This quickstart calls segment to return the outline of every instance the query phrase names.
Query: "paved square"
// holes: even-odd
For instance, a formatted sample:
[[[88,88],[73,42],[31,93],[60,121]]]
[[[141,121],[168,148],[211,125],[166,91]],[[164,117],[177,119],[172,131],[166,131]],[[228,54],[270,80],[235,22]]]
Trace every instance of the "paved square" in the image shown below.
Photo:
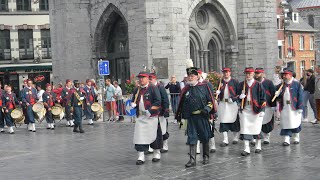
[[[72,132],[72,128],[66,127],[62,121],[54,131],[45,129],[44,124],[41,124],[36,133],[27,132],[25,126],[16,129],[16,134],[0,134],[0,179],[83,179],[156,179],[309,179],[319,179],[320,175],[319,169],[320,165],[319,152],[320,141],[319,137],[320,125],[303,124],[300,145],[291,145],[285,148],[281,145],[282,139],[279,135],[279,124],[272,133],[270,145],[263,145],[263,152],[259,154],[251,153],[250,157],[240,157],[243,146],[242,141],[237,145],[230,145],[224,148],[218,147],[223,137],[216,133],[217,152],[210,155],[210,162],[207,166],[201,164],[202,159],[201,155],[197,157],[198,164],[196,168],[185,169],[184,165],[188,160],[188,148],[183,130],[179,130],[176,124],[170,123],[169,153],[162,154],[161,163],[151,163],[152,155],[146,156],[146,163],[140,167],[135,165],[137,154],[132,143],[134,124],[128,122],[120,123],[97,123],[93,126],[84,125],[85,134],[76,134]]]

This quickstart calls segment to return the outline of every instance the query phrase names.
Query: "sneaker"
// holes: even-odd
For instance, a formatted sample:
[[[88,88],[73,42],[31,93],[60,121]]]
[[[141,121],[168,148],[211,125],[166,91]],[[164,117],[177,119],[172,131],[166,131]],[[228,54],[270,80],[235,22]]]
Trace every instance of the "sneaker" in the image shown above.
[[[308,122],[310,121],[306,118],[301,121],[303,122]]]
[[[314,121],[309,121],[313,124],[318,124],[318,120],[316,119],[312,120]]]

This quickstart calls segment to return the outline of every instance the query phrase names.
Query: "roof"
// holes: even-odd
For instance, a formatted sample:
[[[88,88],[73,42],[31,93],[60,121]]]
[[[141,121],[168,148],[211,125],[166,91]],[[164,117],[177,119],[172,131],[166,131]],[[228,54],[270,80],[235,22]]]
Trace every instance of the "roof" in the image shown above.
[[[317,30],[312,27],[307,23],[300,17],[299,18],[299,22],[294,22],[291,20],[290,19],[290,23],[287,27],[286,25],[286,31],[294,31],[309,32],[317,32]]]
[[[288,1],[294,10],[295,9],[311,8],[313,7],[318,8],[320,8],[320,0],[288,0]]]

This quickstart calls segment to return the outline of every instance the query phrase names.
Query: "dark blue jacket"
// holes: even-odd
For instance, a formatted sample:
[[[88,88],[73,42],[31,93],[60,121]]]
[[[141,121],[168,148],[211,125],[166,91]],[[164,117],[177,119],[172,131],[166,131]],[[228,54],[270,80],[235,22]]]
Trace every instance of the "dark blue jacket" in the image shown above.
[[[21,90],[21,99],[23,103],[28,103],[32,105],[36,103],[37,99],[37,92],[35,88],[28,89],[26,86],[25,88]],[[33,101],[33,103],[30,102]]]
[[[220,88],[221,93],[220,91],[219,97],[220,101],[223,101],[224,97],[224,93],[226,85],[227,84],[228,84],[228,87],[230,99],[231,97],[233,101],[237,101],[238,97],[237,92],[237,90],[239,83],[238,81],[234,79],[229,79],[231,80],[227,83],[223,80],[221,81],[222,85]]]
[[[17,104],[19,104],[19,102],[17,98],[15,93],[12,92],[10,95],[8,93],[4,93],[2,97],[3,107],[5,109],[10,110],[15,109]]]
[[[294,80],[293,80],[291,84],[287,85],[285,83],[281,90],[280,94],[278,97],[278,99],[280,103],[280,110],[282,110],[284,105],[283,98],[284,93],[287,86],[289,86],[290,95],[291,99],[291,103],[293,110],[302,109],[303,109],[303,90],[302,86],[298,81]],[[280,83],[277,87],[278,90],[281,85]]]
[[[262,84],[266,94],[266,101],[268,106],[271,107],[276,107],[276,101],[272,102],[273,97],[274,97],[276,89],[272,81],[268,79],[264,79],[262,82]]]
[[[73,92],[71,99],[71,106],[76,107],[82,107],[83,103],[85,103],[85,93],[80,87],[79,90],[76,90],[74,87]],[[80,102],[75,94],[76,92],[79,96],[80,97],[84,97],[84,100],[82,100],[82,104],[77,104]]]
[[[44,92],[42,96],[44,105],[47,110],[50,108],[52,108],[53,105],[54,107],[56,100],[56,94],[52,92],[46,92],[48,91]]]
[[[170,117],[168,116],[169,112],[169,101],[167,93],[164,87],[164,86],[159,83],[158,82],[156,86],[158,87],[160,93],[161,99],[161,105],[159,117],[160,116]]]
[[[90,88],[87,86],[86,85],[83,89],[85,93],[86,99],[86,103],[94,104],[93,103],[95,102],[96,96],[95,91],[93,86],[90,87]],[[90,99],[90,95],[92,98],[93,99]]]

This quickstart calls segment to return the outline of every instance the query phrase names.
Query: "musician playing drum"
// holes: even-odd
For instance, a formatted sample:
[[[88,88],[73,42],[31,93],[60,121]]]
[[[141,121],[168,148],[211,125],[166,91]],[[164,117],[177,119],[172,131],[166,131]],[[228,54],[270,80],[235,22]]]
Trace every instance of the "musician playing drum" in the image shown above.
[[[85,111],[86,118],[84,119],[88,120],[88,124],[91,125],[93,125],[93,121],[94,115],[92,111],[91,106],[95,101],[96,97],[96,94],[93,86],[92,85],[92,81],[89,79],[86,80],[86,85],[83,89],[85,92],[86,99],[86,103],[84,105],[85,109],[84,113]]]
[[[52,110],[51,112],[53,106],[54,106],[56,101],[56,97],[55,93],[52,92],[52,85],[48,83],[47,85],[46,83],[46,91],[42,94],[43,103],[47,111],[46,110],[46,115],[45,115],[47,123],[47,129],[55,130],[54,129],[54,125],[53,120]]]
[[[67,79],[66,82],[66,86],[63,88],[62,93],[62,103],[63,107],[65,107],[66,118],[67,122],[67,126],[73,127],[74,126],[72,113],[71,112],[71,106],[72,108],[71,101],[71,97],[74,89],[72,87],[72,83],[70,79]]]
[[[74,120],[74,128],[73,132],[77,132],[84,133],[84,131],[82,127],[82,117],[83,105],[85,98],[85,93],[80,87],[80,82],[79,84],[78,80],[74,80],[74,83],[75,89],[73,92],[71,99],[71,104],[73,108],[74,109],[72,109],[75,122]],[[78,129],[79,126],[79,131]]]
[[[2,99],[5,118],[6,124],[8,127],[8,131],[10,134],[14,134],[13,126],[14,124],[11,116],[11,112],[16,108],[16,104],[19,104],[18,100],[15,94],[15,93],[12,92],[12,88],[9,84],[6,89],[6,93],[3,94]]]
[[[33,81],[29,79],[27,81],[27,85],[21,92],[21,98],[22,102],[25,106],[26,110],[26,114],[25,114],[28,120],[28,130],[31,131],[36,132],[35,125],[35,120],[34,113],[32,109],[32,107],[37,101],[37,92],[35,88],[33,86]]]

